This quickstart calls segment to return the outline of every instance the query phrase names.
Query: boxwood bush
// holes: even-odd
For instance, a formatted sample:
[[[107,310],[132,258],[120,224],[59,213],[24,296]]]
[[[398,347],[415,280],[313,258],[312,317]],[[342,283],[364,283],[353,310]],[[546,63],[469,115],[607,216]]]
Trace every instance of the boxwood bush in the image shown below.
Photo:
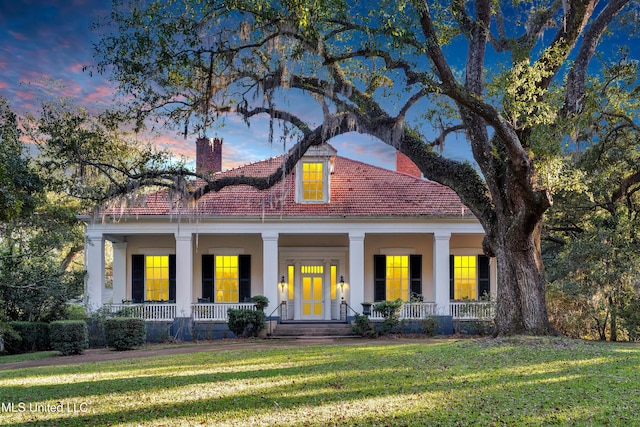
[[[265,315],[263,311],[250,309],[228,309],[228,323],[229,329],[233,332],[236,337],[257,337],[262,329],[264,329],[266,325],[265,320]]]
[[[8,323],[9,328],[14,332],[3,334],[6,352],[10,354],[18,354],[30,352],[49,350],[50,346],[49,331],[49,326],[47,323],[39,322],[13,321]]]
[[[50,322],[50,332],[51,346],[54,350],[58,351],[63,355],[81,354],[88,346],[88,330],[86,322],[82,320],[66,320]]]
[[[146,338],[146,325],[144,319],[129,317],[115,317],[106,319],[104,324],[105,340],[107,346],[119,351],[124,350],[130,350],[140,346],[144,345]]]

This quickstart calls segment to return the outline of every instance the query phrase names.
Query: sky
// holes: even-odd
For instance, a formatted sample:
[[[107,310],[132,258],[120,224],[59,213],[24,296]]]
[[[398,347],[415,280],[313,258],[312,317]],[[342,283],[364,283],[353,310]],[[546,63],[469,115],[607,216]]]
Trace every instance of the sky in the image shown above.
[[[98,42],[98,35],[90,29],[91,24],[109,13],[112,0],[0,0],[0,95],[8,99],[13,110],[20,114],[27,112],[38,113],[41,101],[53,97],[66,97],[96,113],[114,104],[115,85],[106,76],[84,70],[95,65],[92,48],[93,44]],[[238,117],[228,117],[223,127],[214,129],[207,135],[223,138],[223,168],[230,168],[282,154],[283,146],[275,141],[271,146],[268,141],[268,119],[257,120],[248,129]],[[350,133],[330,140],[339,155],[389,169],[395,169],[395,150],[375,139],[354,133]],[[190,136],[185,140],[178,130],[164,130],[158,135],[145,135],[143,139],[151,141],[160,148],[168,148],[178,156],[184,156],[194,164],[195,150],[195,136]],[[460,160],[468,159],[470,154],[467,142],[461,135],[446,142],[444,155]],[[309,102],[294,98],[289,100],[290,105],[295,105],[298,110],[308,108]],[[633,58],[640,58],[639,45],[629,43]]]
[[[45,99],[64,97],[95,112],[114,104],[115,85],[105,76],[84,69],[97,63],[93,57],[92,44],[98,42],[98,35],[89,28],[91,24],[110,11],[111,0],[0,0],[0,96],[7,98],[13,110],[19,114],[27,112],[38,113],[40,104]],[[228,117],[224,127],[214,130],[208,135],[223,138],[223,168],[230,168],[282,154],[283,146],[275,141],[272,146],[268,142],[268,119],[261,120],[247,128],[238,118]],[[395,169],[395,150],[377,140],[356,134],[349,134],[330,141],[340,155],[390,169]],[[190,136],[185,140],[178,130],[166,130],[157,135],[145,137],[161,148],[168,148],[176,154],[193,160],[195,156],[195,136]]]

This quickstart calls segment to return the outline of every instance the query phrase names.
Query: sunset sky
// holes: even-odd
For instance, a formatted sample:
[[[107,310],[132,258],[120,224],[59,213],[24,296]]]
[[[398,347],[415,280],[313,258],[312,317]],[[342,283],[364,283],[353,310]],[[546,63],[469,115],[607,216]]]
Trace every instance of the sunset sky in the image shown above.
[[[0,0],[0,96],[6,97],[15,111],[19,113],[30,112],[37,113],[41,100],[64,96],[94,111],[103,109],[113,104],[115,85],[104,76],[82,70],[95,64],[92,47],[98,40],[98,35],[91,31],[90,25],[100,17],[110,13],[111,0]],[[209,136],[223,137],[223,168],[229,168],[266,158],[282,154],[284,148],[278,143],[269,146],[268,139],[267,119],[260,120],[248,128],[236,117],[229,117],[224,127],[210,131]],[[390,169],[395,169],[395,155],[393,149],[374,139],[352,133],[330,141],[340,155]],[[193,158],[195,154],[194,136],[186,140],[174,130],[165,130],[159,135],[145,136],[160,147],[169,148],[178,155]],[[468,145],[462,136],[447,142],[444,154],[462,160],[469,156]],[[308,108],[309,102],[292,99],[289,103],[303,109]],[[638,57],[638,44],[631,44],[631,57]]]
[[[95,64],[91,45],[99,39],[89,26],[110,11],[110,0],[0,0],[0,95],[8,99],[12,108],[20,114],[26,112],[38,113],[41,100],[53,97],[68,97],[76,103],[95,111],[105,108],[113,103],[115,85],[104,76],[82,70]],[[266,119],[252,125],[249,129],[236,118],[229,118],[224,127],[214,130],[209,136],[223,137],[223,167],[228,168],[282,154],[283,150],[282,144],[276,143],[269,145]],[[330,141],[340,155],[391,169],[395,168],[394,150],[379,141],[355,134],[350,134]],[[191,136],[186,140],[174,130],[165,130],[159,136],[147,137],[159,146],[190,158],[195,157],[195,145]]]

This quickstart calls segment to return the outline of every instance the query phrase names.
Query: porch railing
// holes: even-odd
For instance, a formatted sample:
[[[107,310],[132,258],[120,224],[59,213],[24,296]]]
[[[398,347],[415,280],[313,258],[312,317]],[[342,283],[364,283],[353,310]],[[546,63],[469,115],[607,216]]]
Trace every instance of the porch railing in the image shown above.
[[[494,304],[484,301],[471,301],[467,302],[450,302],[450,313],[454,320],[485,320],[494,318]],[[439,315],[436,302],[426,302],[424,303],[407,303],[403,304],[400,314],[400,319],[415,320],[424,319],[429,317]],[[372,308],[369,317],[372,320],[383,320],[382,314],[376,311]]]
[[[228,320],[227,311],[229,308],[236,309],[256,309],[255,303],[197,303],[192,305],[192,316],[194,321],[222,321],[226,322]]]
[[[454,320],[487,320],[493,318],[495,314],[494,304],[486,301],[467,301],[463,302],[450,302],[450,312]]]
[[[406,303],[401,306],[400,319],[414,320],[417,319],[424,319],[431,316],[437,315],[437,306],[435,302],[428,302],[424,303]],[[382,313],[375,310],[372,307],[370,316],[368,317],[372,320],[382,320],[383,318]]]
[[[176,303],[152,303],[130,304],[124,303],[126,304],[111,304],[107,305],[109,313],[115,315],[142,318],[148,321],[172,321],[175,319],[176,311]]]
[[[143,303],[139,304],[125,303],[123,304],[112,304],[106,305],[110,314],[142,318],[148,321],[174,321],[176,314],[176,303]],[[228,322],[227,310],[230,308],[237,309],[247,308],[255,310],[255,304],[251,303],[193,303],[192,308],[192,317],[194,321],[215,322]],[[494,318],[494,303],[481,301],[469,301],[465,302],[450,302],[450,313],[454,320],[485,320]],[[400,315],[400,319],[415,320],[423,319],[439,314],[436,303],[432,302],[408,303],[403,304]],[[383,315],[372,308],[369,318],[373,320],[383,320]]]

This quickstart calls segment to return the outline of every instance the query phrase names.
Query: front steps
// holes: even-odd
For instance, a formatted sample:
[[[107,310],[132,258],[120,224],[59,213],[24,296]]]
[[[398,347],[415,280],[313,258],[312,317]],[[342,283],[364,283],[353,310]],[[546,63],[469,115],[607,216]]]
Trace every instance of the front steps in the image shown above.
[[[319,321],[313,322],[291,321],[285,321],[276,325],[271,334],[271,338],[277,338],[302,339],[309,338],[313,339],[324,338],[350,338],[359,337],[353,331],[350,324],[346,324],[342,322]]]

